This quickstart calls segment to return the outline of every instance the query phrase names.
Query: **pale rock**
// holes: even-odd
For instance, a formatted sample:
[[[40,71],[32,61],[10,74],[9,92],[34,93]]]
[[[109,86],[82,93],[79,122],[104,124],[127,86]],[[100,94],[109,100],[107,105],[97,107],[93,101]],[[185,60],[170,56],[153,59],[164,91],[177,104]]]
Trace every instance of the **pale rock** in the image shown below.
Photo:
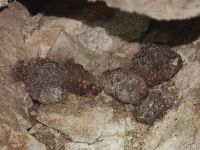
[[[77,37],[83,46],[90,50],[94,52],[94,54],[101,54],[105,51],[110,51],[117,47],[119,42],[119,39],[115,37],[109,35],[105,29],[100,27],[95,27],[93,28],[89,27],[85,27],[86,29],[81,33],[77,35]]]
[[[143,15],[146,15],[155,19],[160,20],[167,20],[184,19],[191,18],[199,15],[200,13],[200,8],[199,10],[200,5],[200,1],[198,0],[194,0],[190,1],[186,0],[164,0],[160,1],[150,0],[128,0],[124,1],[120,0],[100,0],[106,2],[107,5],[111,7],[115,7],[129,12],[136,12]],[[98,0],[87,0],[90,1],[100,1]]]
[[[44,58],[46,58],[51,48],[48,44],[42,43],[39,48],[39,53],[38,51],[39,55],[38,53],[39,57]]]
[[[70,142],[65,145],[65,149],[68,150],[124,150],[124,139],[120,137],[117,136],[115,137],[104,138],[102,141],[99,141],[94,144],[89,144],[91,145],[84,143],[74,143]]]
[[[27,110],[25,105],[24,97],[26,96],[26,92],[23,85],[21,83],[17,83],[12,79],[11,72],[11,68],[15,63],[18,59],[24,59],[27,57],[25,47],[24,49],[24,44],[22,28],[26,18],[28,15],[28,11],[18,2],[15,1],[11,3],[10,2],[9,7],[1,11],[0,16],[0,39],[1,37],[0,46],[1,44],[0,53],[1,53],[0,58],[0,98],[1,96],[0,105],[0,149],[8,150],[9,149],[13,149],[12,144],[22,145],[26,144],[26,140],[23,135],[25,134],[20,132],[25,130],[31,127],[28,117]],[[29,148],[20,147],[19,149],[26,150],[34,150]],[[14,137],[14,133],[19,133],[19,139]],[[17,143],[11,143],[15,141]],[[39,144],[36,141],[35,144]]]
[[[7,146],[9,137],[12,130],[18,130],[19,128],[19,126],[16,118],[13,112],[12,112],[4,106],[0,105],[0,146]]]
[[[68,135],[73,142],[87,143],[91,143],[95,142],[98,138],[102,136],[102,132],[103,132],[108,121],[112,118],[113,114],[113,109],[110,107],[103,106],[97,105],[97,102],[92,99],[82,98],[75,95],[70,95],[62,104],[50,105],[41,105],[38,111],[38,114],[37,119],[42,123],[48,126],[62,131]]]
[[[192,44],[187,44],[189,45],[183,45],[175,47],[174,50],[175,51],[180,55],[182,59],[185,66],[190,64],[197,60],[198,52],[198,48]]]
[[[73,36],[65,32],[61,32],[56,41],[54,45],[48,53],[48,55],[47,56],[53,60],[58,61],[58,62],[63,61],[67,58],[73,58],[75,62],[80,64],[84,66],[83,67],[88,69],[91,68],[91,64],[92,58],[87,52],[88,50],[84,48],[82,44]]]
[[[143,141],[147,132],[147,128],[144,125],[136,123],[132,117],[131,119],[133,108],[127,105],[123,105],[117,102],[102,92],[94,100],[87,98],[81,98],[75,95],[71,94],[68,95],[66,100],[61,104],[54,106],[42,106],[39,110],[38,120],[48,126],[37,125],[31,129],[30,134],[34,134],[40,142],[45,143],[46,147],[50,147],[56,149],[55,147],[60,147],[64,145],[66,150],[86,150],[103,150],[114,149],[118,150],[131,149],[141,149],[144,145]],[[93,143],[88,142],[88,136],[86,142],[81,141],[80,138],[83,139],[82,128],[87,129],[83,134],[90,134],[90,137],[94,137],[94,134],[98,135],[100,127],[101,132],[101,136],[96,136],[95,141],[91,142]],[[102,120],[98,125],[91,120],[90,116],[97,115],[92,120],[99,118],[99,121],[103,117],[107,115],[112,112],[113,113],[109,120],[101,124]],[[65,136],[69,137],[72,141],[66,139],[60,138],[62,134],[62,130],[66,134]],[[106,112],[105,108],[109,108],[111,112]],[[104,108],[103,112],[96,111],[100,109]],[[86,113],[90,110],[94,110],[88,114]],[[68,117],[68,123],[64,119]],[[66,132],[67,127],[71,131]],[[137,145],[137,147],[133,147],[133,145]],[[74,122],[69,123],[70,120]],[[88,128],[92,131],[90,133]],[[65,121],[65,127],[63,124]],[[78,121],[74,120],[77,118]],[[83,111],[85,115],[84,118]],[[81,118],[78,120],[79,116]],[[74,140],[76,138],[79,140]],[[85,128],[86,123],[87,127]],[[74,134],[76,131],[76,135]],[[95,127],[92,126],[95,125]]]
[[[189,101],[182,104],[177,108],[168,112],[168,113],[164,118],[164,119],[156,124],[150,129],[150,133],[148,134],[146,139],[145,150],[178,150],[176,149],[185,150],[196,150],[200,148],[200,136],[199,132],[200,128],[199,123],[200,123],[199,114],[199,101],[195,102],[193,101]]]
[[[0,0],[0,7],[4,7],[8,5],[8,0]]]
[[[40,56],[42,53],[42,58],[43,56],[45,57],[54,45],[56,41],[60,40],[58,39],[62,32],[64,32],[68,34],[74,34],[80,30],[82,29],[82,22],[71,19],[64,18],[60,18],[52,17],[46,18],[40,15],[39,13],[37,20],[35,20],[36,16],[32,19],[30,18],[27,22],[28,25],[26,26],[24,35],[25,34],[28,38],[25,41],[25,45],[29,52],[29,58],[36,57]]]
[[[14,131],[12,131],[10,135],[9,142],[10,145],[9,145],[11,149],[15,149],[28,150],[46,150],[46,149],[45,145],[38,142],[35,138],[28,134],[20,132]]]
[[[197,61],[195,61],[183,67],[179,72],[173,79],[178,90],[178,94],[179,98],[184,99],[182,98],[191,99],[195,100],[199,96],[200,84],[200,63]]]

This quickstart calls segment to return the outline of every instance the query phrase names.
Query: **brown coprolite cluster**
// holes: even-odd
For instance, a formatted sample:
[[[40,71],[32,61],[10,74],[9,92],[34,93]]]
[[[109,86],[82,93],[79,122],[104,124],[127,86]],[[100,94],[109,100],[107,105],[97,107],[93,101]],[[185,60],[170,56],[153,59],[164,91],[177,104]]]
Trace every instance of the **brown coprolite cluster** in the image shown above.
[[[103,89],[106,93],[110,95],[115,99],[121,102],[131,104],[135,106],[134,113],[135,120],[141,123],[152,125],[156,119],[162,116],[173,104],[176,99],[176,95],[173,85],[165,82],[168,81],[179,71],[182,66],[182,61],[181,56],[174,52],[168,46],[149,44],[142,47],[140,51],[134,56],[130,67],[125,68],[118,68],[111,70],[105,70],[99,78],[97,84],[95,77],[88,71],[84,69],[82,65],[74,63],[73,59],[67,59],[63,62],[59,63],[46,58],[45,59],[37,58],[32,59],[26,64],[22,61],[18,61],[12,71],[13,76],[16,81],[23,81],[27,90],[29,93],[32,99],[36,100],[40,103],[46,104],[59,102],[62,101],[63,89],[81,96],[96,96]]]
[[[102,87],[106,93],[112,96],[119,101],[135,105],[135,108],[133,113],[136,120],[141,123],[152,125],[156,119],[161,117],[174,103],[176,99],[176,90],[173,84],[165,83],[171,79],[182,67],[182,60],[180,55],[175,52],[171,50],[169,46],[152,44],[149,44],[142,47],[140,51],[133,57],[131,65],[128,69],[119,68],[112,70],[108,70],[103,73],[100,78],[99,83],[100,87]]]
[[[96,95],[99,93],[99,89],[95,82],[95,77],[81,66],[81,65],[74,63],[73,59],[66,59],[64,62],[58,63],[47,58],[43,59],[44,58],[33,58],[26,64],[20,60],[13,69],[12,73],[16,81],[23,81],[25,85],[26,89],[29,93],[32,99],[44,104],[56,103],[57,102],[62,101],[63,90],[68,90],[68,91],[82,96],[85,95],[87,96],[92,95]]]

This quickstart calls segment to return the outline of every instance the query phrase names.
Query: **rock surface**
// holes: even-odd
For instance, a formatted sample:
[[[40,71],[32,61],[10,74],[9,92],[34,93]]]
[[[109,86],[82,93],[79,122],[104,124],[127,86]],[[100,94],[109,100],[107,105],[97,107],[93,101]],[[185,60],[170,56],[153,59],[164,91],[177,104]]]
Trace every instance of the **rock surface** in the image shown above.
[[[141,43],[123,41],[121,37],[112,36],[105,28],[93,26],[89,26],[81,21],[88,17],[95,18],[97,13],[102,14],[93,7],[88,10],[83,5],[85,11],[90,13],[83,14],[76,10],[69,13],[70,15],[76,12],[75,16],[80,20],[75,20],[68,17],[46,16],[39,14],[33,17],[29,17],[25,8],[15,1],[9,4],[9,8],[3,9],[0,13],[0,35],[1,39],[0,58],[0,95],[1,99],[0,104],[0,149],[17,149],[29,150],[40,149],[65,150],[78,150],[82,149],[93,150],[113,150],[145,150],[162,150],[171,149],[196,150],[200,148],[199,125],[199,86],[200,88],[199,76],[200,60],[199,39],[191,43],[179,46],[174,45],[173,50],[179,54],[183,60],[183,66],[177,74],[171,79],[175,84],[178,90],[178,102],[174,107],[167,111],[164,117],[155,121],[152,127],[137,122],[133,116],[134,107],[128,104],[120,103],[103,92],[94,98],[79,97],[72,94],[66,95],[65,102],[54,105],[42,105],[39,110],[38,120],[47,125],[38,125],[37,121],[33,122],[34,128],[30,123],[27,109],[35,106],[30,99],[28,101],[24,85],[20,83],[15,83],[10,76],[10,68],[15,64],[17,60],[25,59],[27,61],[34,57],[39,56],[43,58],[50,56],[52,60],[61,61],[67,57],[74,58],[75,62],[82,65],[88,70],[92,71],[97,76],[106,70],[124,66],[129,64],[132,57],[140,49]],[[96,40],[91,40],[95,43],[84,43],[85,39],[91,39],[92,35],[105,38],[100,41]],[[107,47],[101,44],[105,39],[109,39]],[[37,108],[36,111],[31,111],[31,115],[37,116]],[[28,18],[27,23],[23,22]],[[102,8],[102,12],[107,11]],[[104,33],[99,32],[99,28]],[[184,36],[189,35],[184,32]],[[43,96],[48,96],[45,92]],[[192,3],[196,1],[192,1],[187,4]],[[83,33],[86,37],[81,36]],[[193,10],[198,12],[198,9]]]
[[[31,127],[28,118],[27,109],[25,103],[25,98],[26,93],[22,84],[15,83],[10,74],[11,67],[18,59],[27,57],[24,50],[23,41],[22,26],[28,14],[26,10],[17,2],[10,3],[9,9],[5,9],[0,12],[0,39],[1,37],[0,46],[1,44],[0,51],[0,96],[1,98],[0,103],[1,111],[0,121],[1,127],[0,136],[1,138],[0,147],[9,147],[8,139],[11,131],[16,130],[14,131],[25,130]]]
[[[71,142],[71,141],[68,137],[68,136],[63,133],[59,131],[48,127],[42,124],[38,123],[29,131],[29,134],[36,138],[37,140],[45,145],[47,150],[65,150],[65,144],[69,142]]]
[[[72,141],[82,143],[92,143],[94,142],[101,136],[106,124],[112,117],[113,116],[113,112],[112,108],[108,107],[102,107],[97,105],[97,102],[92,99],[82,98],[84,97],[79,97],[70,94],[68,98],[67,96],[65,100],[66,101],[61,104],[51,105],[46,105],[40,106],[38,113],[37,119],[44,124],[45,124],[50,127],[61,130],[62,131],[68,135]]]
[[[0,0],[0,7],[4,7],[8,5],[8,0]]]
[[[145,146],[145,150],[168,150],[166,149],[175,150],[179,149],[184,150],[196,150],[200,148],[200,144],[199,123],[200,123],[199,116],[199,102],[189,101],[184,103],[176,110],[173,110],[166,115],[164,119],[153,127],[150,131],[150,132],[147,138]]]
[[[28,134],[14,131],[12,131],[9,139],[10,148],[13,149],[29,150],[46,150],[46,149],[45,145],[39,142],[32,136]]]
[[[36,125],[30,132],[32,134],[41,142],[48,146],[54,147],[60,143],[59,148],[64,146],[66,150],[77,149],[77,150],[82,149],[94,150],[99,149],[114,149],[119,150],[130,149],[134,148],[139,150],[144,145],[143,141],[148,128],[143,125],[135,123],[132,119],[132,106],[125,106],[117,102],[110,97],[104,93],[100,93],[99,96],[94,99],[82,98],[72,94],[68,94],[67,98],[64,103],[54,106],[43,105],[39,110],[38,120],[47,126]],[[63,136],[66,138],[63,141]],[[54,129],[49,128],[53,127]],[[137,133],[137,137],[135,136]]]
[[[166,20],[181,19],[185,19],[198,16],[200,13],[200,8],[199,10],[200,5],[200,1],[198,0],[189,1],[188,3],[188,0],[172,0],[174,1],[166,0],[161,1],[147,0],[128,0],[124,1],[118,0],[100,0],[106,2],[107,5],[111,7],[115,7],[129,12],[136,12],[140,14],[149,16],[158,20]],[[99,1],[97,0],[87,0],[90,1]]]

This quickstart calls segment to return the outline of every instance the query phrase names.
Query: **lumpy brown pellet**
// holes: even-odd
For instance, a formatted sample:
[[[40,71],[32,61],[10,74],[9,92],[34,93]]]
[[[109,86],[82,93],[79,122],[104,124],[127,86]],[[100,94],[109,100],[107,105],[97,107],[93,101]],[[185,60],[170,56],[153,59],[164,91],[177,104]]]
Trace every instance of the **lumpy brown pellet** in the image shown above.
[[[145,81],[148,87],[152,87],[157,85],[165,81],[167,81],[171,78],[176,75],[177,72],[181,69],[182,65],[182,59],[180,55],[179,55],[175,52],[171,50],[169,46],[163,45],[152,44],[148,44],[144,46],[143,46],[139,52],[133,57],[132,62],[131,68],[134,72],[135,71],[141,75]]]

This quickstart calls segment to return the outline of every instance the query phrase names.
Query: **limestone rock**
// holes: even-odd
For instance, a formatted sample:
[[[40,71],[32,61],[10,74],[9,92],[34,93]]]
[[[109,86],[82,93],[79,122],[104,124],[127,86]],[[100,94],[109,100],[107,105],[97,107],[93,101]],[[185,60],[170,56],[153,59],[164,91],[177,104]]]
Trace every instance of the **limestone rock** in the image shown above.
[[[177,75],[173,80],[174,80],[177,87],[178,88],[179,96],[182,100],[184,98],[189,99],[193,99],[193,100],[197,99],[199,95],[200,85],[200,78],[199,80],[200,72],[200,63],[197,61],[195,61],[190,64],[186,65],[185,66]]]
[[[0,59],[0,96],[1,98],[0,105],[9,111],[7,115],[4,115],[9,117],[11,114],[13,118],[12,120],[16,122],[15,123],[18,128],[23,128],[25,131],[27,126],[28,128],[28,118],[27,109],[25,105],[25,103],[26,99],[24,98],[26,94],[26,92],[23,85],[17,83],[12,79],[10,69],[11,71],[11,66],[15,64],[16,60],[25,58],[26,57],[26,53],[23,44],[23,38],[22,27],[25,20],[28,14],[24,7],[17,2],[14,2],[10,4],[8,9],[5,9],[0,12],[0,39],[1,37],[0,43],[1,47],[0,48],[0,54],[1,52]],[[13,127],[11,126],[11,131]],[[4,122],[3,120],[2,125]]]
[[[100,0],[106,2],[107,5],[111,7],[115,7],[129,12],[136,12],[140,14],[149,16],[158,20],[167,20],[180,19],[184,19],[194,17],[199,15],[200,13],[200,8],[199,10],[200,2],[199,0],[195,0],[188,2],[188,0],[171,0],[173,1],[167,0],[158,1],[150,0],[128,0],[124,1],[118,0]],[[97,0],[87,0],[90,1],[99,1]]]
[[[89,53],[88,54],[88,49],[83,46],[79,41],[79,40],[72,35],[71,35],[66,32],[61,32],[52,48],[49,51],[47,55],[47,57],[51,58],[51,59],[56,61],[59,62],[63,61],[67,58],[71,59],[72,58],[74,59],[75,63],[78,63],[84,66],[84,68],[91,68],[91,61],[92,59]]]
[[[64,149],[62,150],[66,149],[64,148],[66,143],[71,142],[71,141],[68,137],[68,136],[64,134],[64,133],[54,129],[50,128],[49,127],[39,123],[35,125],[29,132],[29,134],[36,138],[39,142],[44,144],[45,145],[47,150],[57,150]]]
[[[189,101],[182,104],[181,105],[177,110],[177,108],[169,112],[162,121],[158,123],[151,129],[149,134],[146,140],[145,149],[146,150],[168,150],[166,149],[175,150],[179,149],[184,150],[195,150],[200,148],[200,138],[199,129],[200,129],[199,125],[200,121],[198,115],[199,117],[199,101],[193,102],[195,101]]]
[[[46,150],[46,148],[44,144],[42,144],[35,139],[35,138],[28,134],[20,132],[12,131],[9,139],[10,148],[13,149],[29,150]]]
[[[91,28],[86,27],[86,30],[79,34],[77,36],[79,40],[84,46],[85,47],[92,51],[96,54],[102,54],[102,51],[108,51],[114,48],[114,47],[117,43],[117,39],[109,35],[108,34],[105,29],[99,27]]]
[[[101,136],[107,122],[111,119],[113,115],[113,111],[112,108],[108,107],[99,106],[94,100],[76,96],[77,95],[73,95],[69,94],[71,95],[61,104],[51,105],[41,105],[39,109],[37,119],[44,124],[48,126],[62,131],[68,135],[72,141],[77,142],[92,143],[96,140]]]
[[[0,7],[4,7],[8,5],[8,0],[0,0]]]

